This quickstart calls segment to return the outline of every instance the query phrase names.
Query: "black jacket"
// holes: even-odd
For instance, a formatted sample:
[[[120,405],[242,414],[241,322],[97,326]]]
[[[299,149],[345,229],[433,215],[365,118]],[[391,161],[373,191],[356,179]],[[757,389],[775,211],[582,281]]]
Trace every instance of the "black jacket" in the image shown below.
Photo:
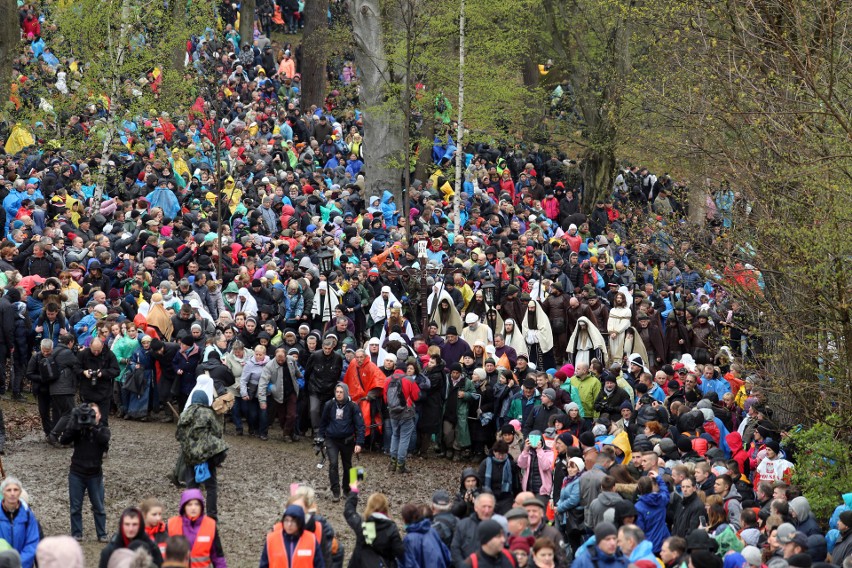
[[[700,521],[700,517],[706,515],[706,510],[696,491],[691,497],[681,499],[681,505],[675,516],[671,534],[685,538],[693,531],[698,528]]]
[[[594,405],[595,410],[602,414],[607,413],[612,416],[616,416],[620,415],[620,407],[623,402],[630,400],[629,394],[622,388],[617,386],[608,396],[603,388],[599,393]]]
[[[71,460],[70,471],[82,477],[94,477],[102,474],[103,454],[108,451],[111,434],[109,428],[101,424],[90,427],[80,428],[72,418],[67,429],[63,433],[60,438],[60,444],[74,444],[74,450]]]
[[[353,490],[347,498],[344,509],[344,517],[356,536],[356,543],[349,564],[349,568],[377,568],[381,566],[391,568],[398,566],[398,561],[403,559],[405,550],[399,530],[394,521],[380,514],[372,514],[367,521],[357,512],[358,492]],[[368,545],[365,535],[368,532],[374,536]],[[373,525],[369,531],[364,526],[369,524]]]
[[[349,399],[343,403],[338,403],[335,398],[326,402],[323,408],[318,432],[319,438],[327,438],[335,440],[344,440],[354,436],[356,445],[363,445],[365,437],[365,426],[362,413],[358,405]],[[341,419],[336,419],[336,411],[339,407],[343,411]]]
[[[548,427],[549,417],[565,413],[554,404],[548,408],[542,405],[534,407],[528,414],[524,422],[522,431],[524,436],[528,436],[531,431],[537,430],[543,433]]]
[[[51,354],[59,376],[58,380],[50,384],[50,396],[69,395],[75,395],[77,390],[77,385],[81,370],[80,362],[74,352],[65,345],[60,343]]]
[[[99,568],[107,568],[109,561],[111,555],[118,549],[125,548],[136,550],[142,548],[147,551],[156,565],[161,567],[163,559],[158,546],[150,539],[145,531],[144,520],[141,520],[141,524],[139,532],[135,538],[131,539],[128,546],[124,545],[123,537],[120,533],[116,533],[100,554]]]
[[[341,354],[334,351],[328,356],[320,349],[311,354],[308,359],[305,367],[306,379],[309,393],[322,396],[332,396],[336,383],[340,382],[343,368],[343,358]]]
[[[14,348],[14,324],[16,315],[16,311],[7,298],[4,296],[0,298],[0,331],[2,331],[2,337],[0,340],[7,349]]]
[[[479,544],[476,533],[479,525],[481,521],[476,513],[473,514],[461,520],[457,525],[454,534],[451,547],[451,552],[453,565],[457,568],[463,568],[466,566],[465,561],[472,554],[479,550]]]
[[[113,381],[120,373],[119,364],[113,352],[105,347],[99,356],[95,356],[89,348],[82,350],[78,355],[81,371],[89,370],[94,372],[92,377],[80,376],[80,397],[85,401],[95,402],[110,397],[113,391]],[[94,375],[100,370],[99,376]]]
[[[232,386],[235,382],[235,378],[230,368],[223,364],[218,360],[209,359],[208,361],[198,365],[197,370],[198,374],[207,373],[213,379],[214,387],[218,393],[224,387]]]

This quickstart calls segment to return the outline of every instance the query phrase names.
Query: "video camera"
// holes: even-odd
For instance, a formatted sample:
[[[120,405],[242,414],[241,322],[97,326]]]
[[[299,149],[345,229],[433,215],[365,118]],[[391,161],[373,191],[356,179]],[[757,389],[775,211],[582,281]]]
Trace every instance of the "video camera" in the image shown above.
[[[317,465],[318,470],[322,468],[327,458],[327,451],[325,445],[325,439],[318,437],[314,439],[313,447],[315,452],[315,455],[321,458]]]
[[[71,413],[73,422],[77,427],[94,427],[97,423],[95,410],[88,404],[84,403],[79,406],[74,408]]]

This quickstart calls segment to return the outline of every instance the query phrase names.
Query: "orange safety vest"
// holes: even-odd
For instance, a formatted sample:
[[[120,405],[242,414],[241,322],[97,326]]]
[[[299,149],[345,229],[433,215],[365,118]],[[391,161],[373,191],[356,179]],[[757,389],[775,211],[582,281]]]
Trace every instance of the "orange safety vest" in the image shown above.
[[[292,562],[289,558],[283,540],[283,523],[276,523],[272,531],[268,533],[266,543],[269,568],[312,568],[314,564],[314,558],[317,540],[312,532],[304,530],[295,547]]]
[[[195,541],[192,545],[190,556],[190,568],[206,568],[212,565],[211,554],[216,532],[216,521],[206,515],[202,519],[200,527]],[[169,519],[168,526],[168,536],[183,535],[182,516],[176,516]]]

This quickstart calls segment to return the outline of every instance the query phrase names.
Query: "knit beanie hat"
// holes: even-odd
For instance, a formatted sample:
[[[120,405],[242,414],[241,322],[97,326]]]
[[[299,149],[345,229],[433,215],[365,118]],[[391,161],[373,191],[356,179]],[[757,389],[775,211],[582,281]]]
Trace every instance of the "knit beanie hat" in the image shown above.
[[[477,535],[480,545],[484,545],[503,532],[503,529],[499,523],[491,518],[480,523],[477,528]]]

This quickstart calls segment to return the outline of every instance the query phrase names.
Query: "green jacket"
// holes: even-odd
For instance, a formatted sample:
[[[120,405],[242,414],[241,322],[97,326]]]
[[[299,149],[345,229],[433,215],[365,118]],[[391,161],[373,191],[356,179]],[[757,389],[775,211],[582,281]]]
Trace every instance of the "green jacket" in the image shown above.
[[[592,374],[588,374],[585,378],[581,379],[575,375],[570,380],[570,385],[578,390],[581,409],[584,417],[590,417],[595,416],[594,405],[597,398],[598,394],[602,388],[601,383],[599,378]]]
[[[223,440],[223,425],[212,408],[201,404],[192,404],[182,412],[180,417],[175,435],[180,444],[182,454],[187,465],[192,466],[200,464],[221,453],[227,451],[228,447]]]
[[[515,395],[513,396],[510,402],[507,419],[508,420],[518,419],[523,425],[523,416],[524,400],[522,391],[520,391]],[[541,405],[541,400],[537,390],[533,401],[533,407],[537,407]]]
[[[460,380],[465,381],[461,391],[465,393],[463,398],[457,400],[456,411],[456,443],[459,447],[464,448],[471,445],[470,431],[468,422],[470,403],[476,404],[477,394],[473,383],[466,375]],[[446,382],[444,400],[447,401],[452,385],[452,381],[448,379]],[[446,410],[446,401],[443,406]]]

